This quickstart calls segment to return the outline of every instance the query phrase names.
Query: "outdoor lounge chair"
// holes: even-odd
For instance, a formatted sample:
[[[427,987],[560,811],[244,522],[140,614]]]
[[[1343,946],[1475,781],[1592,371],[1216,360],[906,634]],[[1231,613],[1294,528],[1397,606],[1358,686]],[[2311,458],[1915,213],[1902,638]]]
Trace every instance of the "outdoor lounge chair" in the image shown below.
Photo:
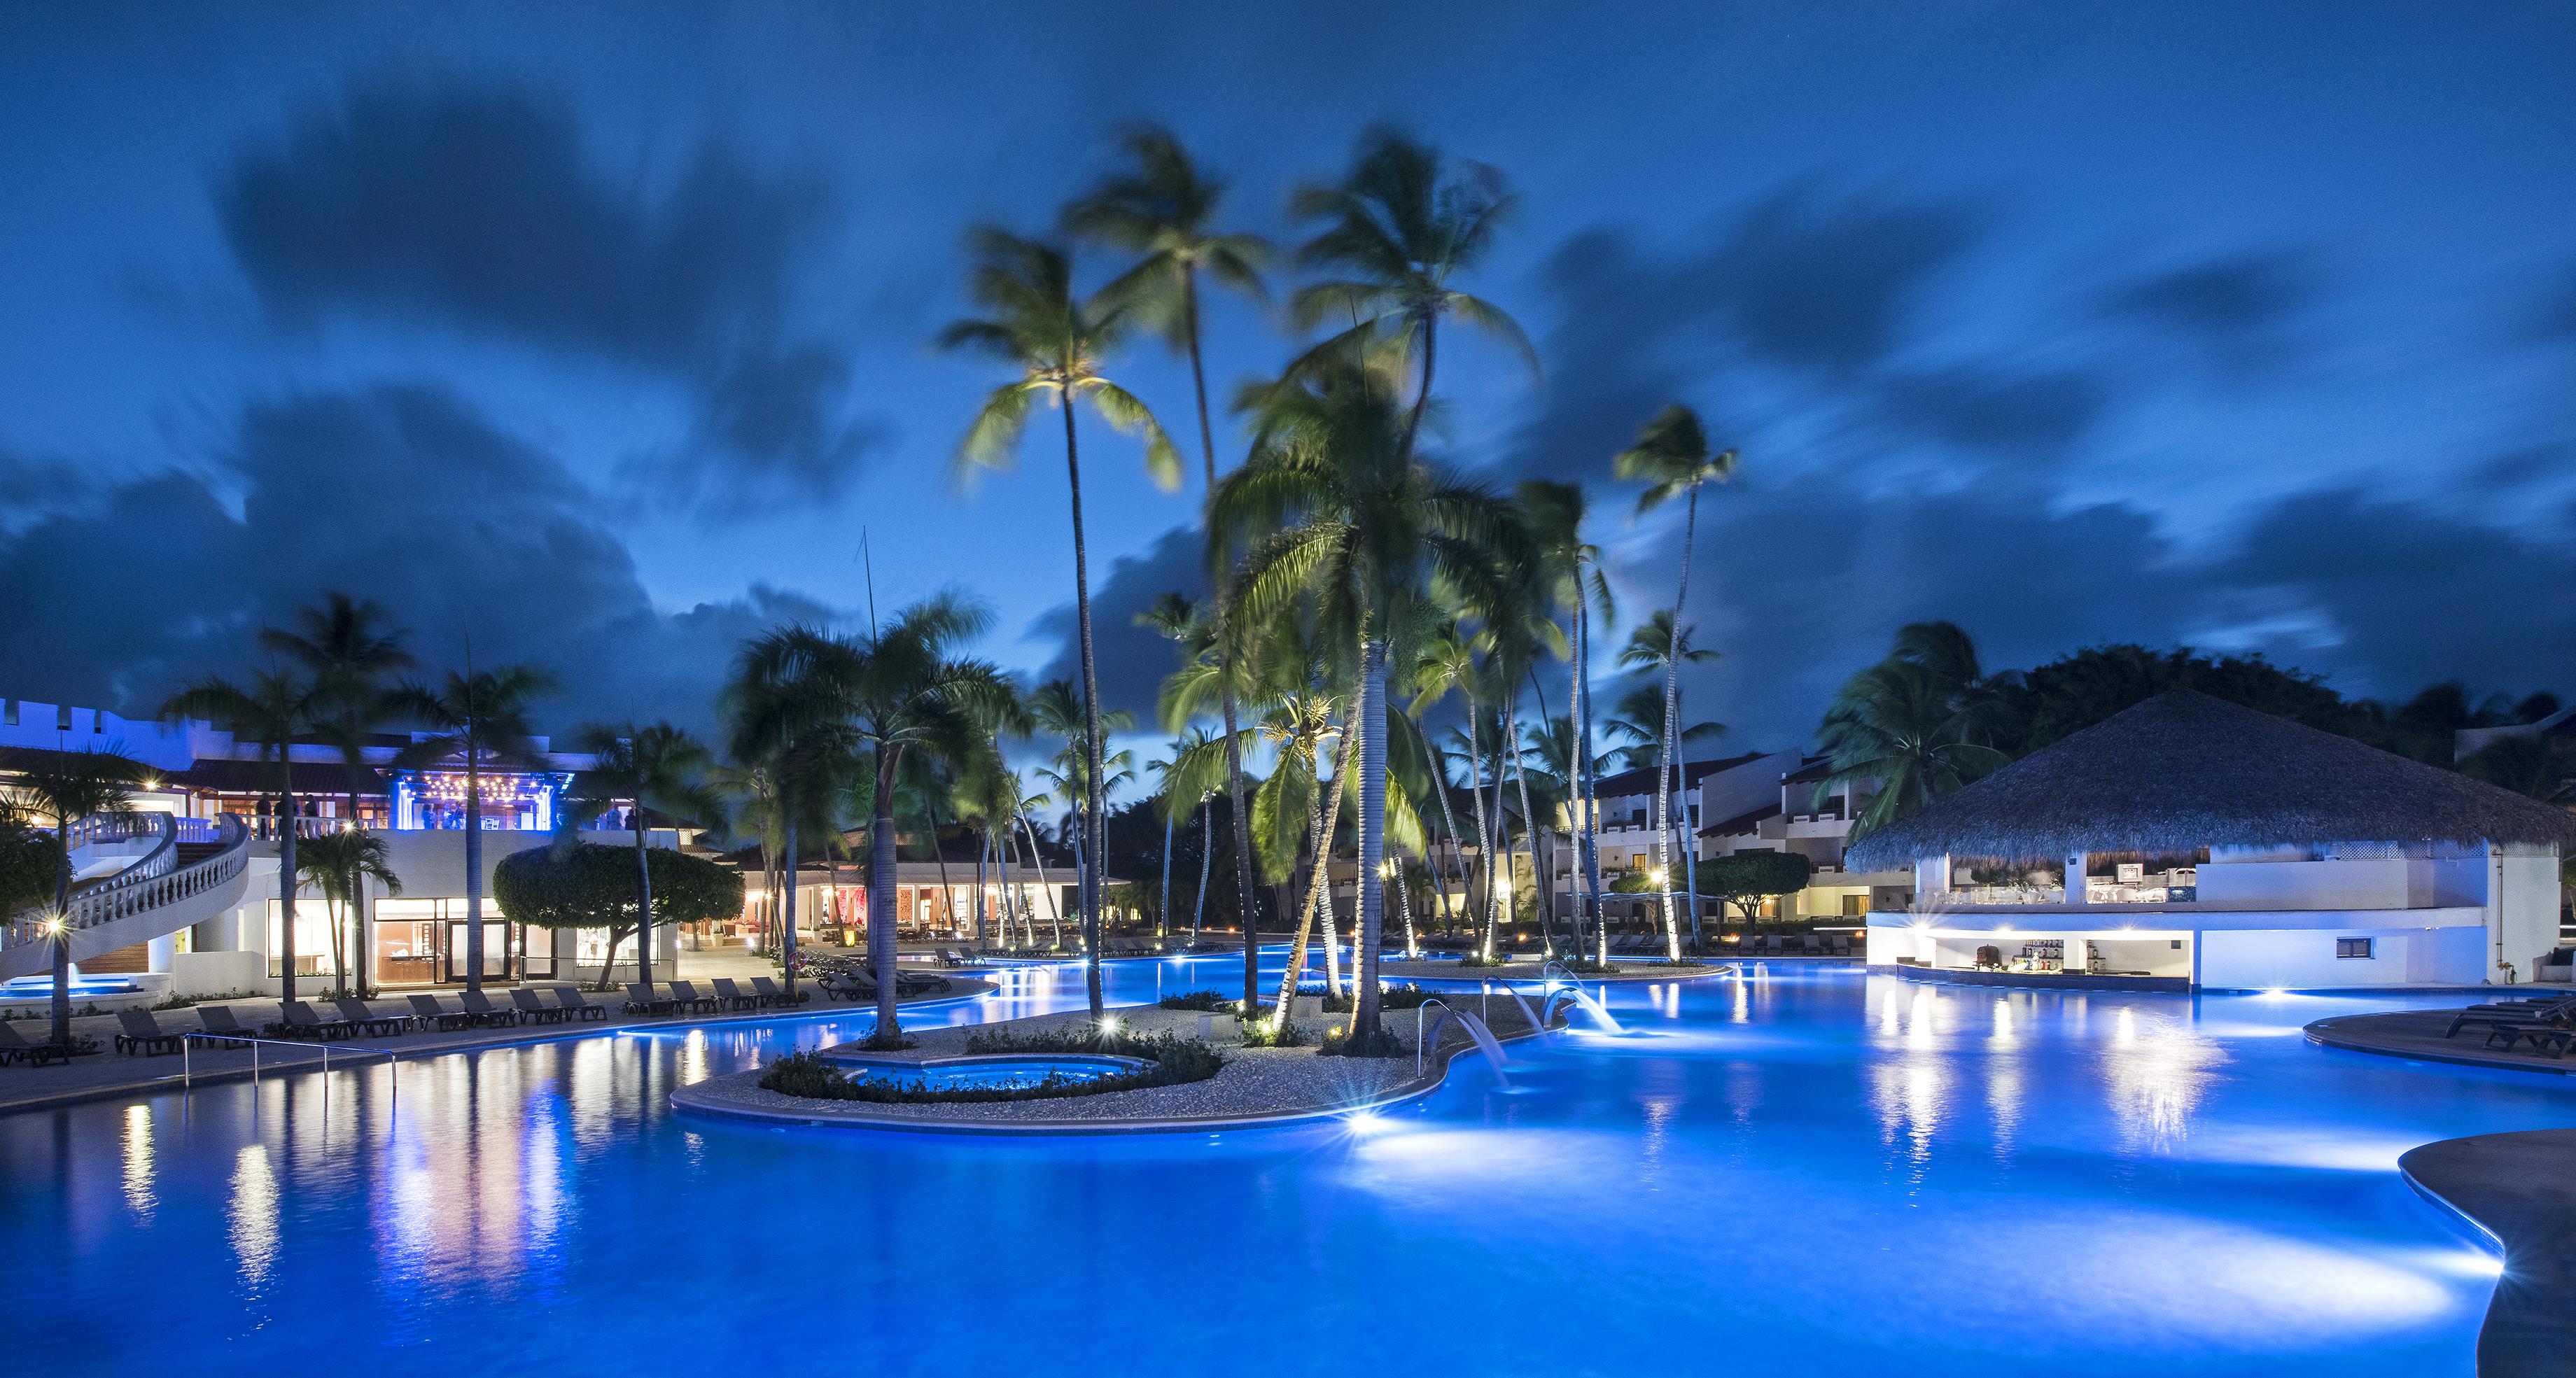
[[[941,965],[951,967],[964,967],[968,962],[951,948],[942,947],[935,950],[935,956]]]
[[[2487,1046],[2509,1052],[2528,1039],[2535,1054],[2544,1053],[2554,1059],[2562,1059],[2572,1043],[2576,1045],[2576,1030],[2549,1024],[2516,1024],[2509,1023],[2492,1026],[2486,1040]]]
[[[331,1002],[343,1019],[367,1037],[399,1035],[410,1031],[414,1022],[409,1016],[377,1015],[362,1001],[354,998],[340,998]]]
[[[460,1002],[467,1013],[474,1016],[477,1024],[506,1027],[515,1025],[520,1020],[516,1011],[493,1003],[488,995],[480,991],[468,990],[460,994]]]
[[[154,1055],[181,1051],[185,1035],[161,1029],[151,1011],[142,1009],[127,1009],[117,1015],[121,1030],[114,1038],[115,1048],[121,1053]]]
[[[1830,935],[1827,941],[1827,951],[1829,956],[1844,957],[1852,955],[1849,939],[1844,934]]]
[[[816,982],[825,992],[838,999],[856,1002],[875,999],[874,983],[839,971],[826,971],[817,977]],[[755,989],[768,978],[755,978]]]
[[[441,1004],[435,996],[427,994],[412,994],[407,998],[416,1019],[430,1021],[440,1032],[450,1032],[469,1027],[478,1022],[478,1017],[469,1012],[447,1008]]]
[[[206,1035],[222,1041],[225,1046],[243,1047],[241,1040],[251,1037],[253,1032],[240,1024],[231,1007],[224,1005],[204,1005],[196,1009],[201,1031]]]
[[[767,998],[740,988],[729,978],[718,977],[711,980],[715,998],[734,1011],[751,1010],[766,1007],[770,1002]]]
[[[510,994],[514,1009],[521,1019],[542,1023],[561,1023],[570,1017],[569,1012],[558,1005],[546,1005],[536,991],[525,987],[511,989]]]
[[[604,1021],[610,1012],[606,1006],[590,1003],[578,988],[571,986],[556,986],[551,988],[559,1007],[568,1012],[571,1017],[583,1022]]]
[[[773,1005],[782,1006],[802,1005],[811,999],[810,994],[800,991],[791,997],[771,977],[750,977],[754,991],[770,999]],[[865,998],[873,998],[873,988]]]
[[[671,1014],[678,1008],[676,1002],[657,993],[651,983],[626,983],[627,999],[623,1010],[630,1015],[659,1016]]]
[[[2447,1038],[2456,1035],[2463,1027],[2508,1024],[2528,1024],[2562,1026],[2576,1025],[2576,995],[2543,1001],[2500,1002],[2468,1006],[2457,1014],[2443,1036]]]
[[[1820,935],[1811,932],[1803,935],[1801,945],[1803,953],[1810,956],[1825,956],[1825,945]]]
[[[14,1021],[0,1021],[0,1064],[17,1063],[40,1065],[57,1060],[68,1063],[73,1054],[73,1049],[49,1042],[41,1043],[30,1042],[16,1030]]]
[[[690,981],[676,980],[668,984],[675,1001],[687,1006],[695,1013],[711,1014],[721,1012],[721,1002],[713,995],[701,995]]]
[[[323,1041],[353,1037],[358,1030],[355,1026],[339,1020],[325,1020],[308,1003],[298,1000],[280,1001],[281,1020],[267,1026],[264,1031],[268,1036],[307,1039]]]

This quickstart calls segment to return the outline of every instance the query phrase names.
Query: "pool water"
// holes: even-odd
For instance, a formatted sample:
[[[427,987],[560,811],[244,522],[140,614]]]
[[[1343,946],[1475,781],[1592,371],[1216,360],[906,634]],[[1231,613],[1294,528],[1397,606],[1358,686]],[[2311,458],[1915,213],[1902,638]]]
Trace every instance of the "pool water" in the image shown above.
[[[10,1314],[10,1350],[22,1364],[99,1372],[620,1373],[680,1361],[792,1374],[1346,1374],[1353,1363],[1461,1374],[2466,1375],[2497,1262],[2394,1172],[2398,1153],[2436,1137],[2576,1123],[2576,1092],[2556,1076],[2449,1069],[2317,1049],[2298,1036],[2304,1021],[2391,1002],[2299,997],[2080,994],[1923,986],[1843,968],[1768,964],[1744,979],[1611,987],[1601,993],[1628,1036],[1573,1032],[1511,1047],[1510,1092],[1470,1058],[1433,1095],[1381,1115],[1300,1128],[1027,1141],[764,1126],[674,1116],[671,1087],[865,1032],[865,1013],[648,1035],[587,1035],[406,1065],[316,1073],[0,1118],[0,1256],[43,1287]],[[1080,1006],[1081,976],[1073,967],[1009,972],[1002,994],[919,1015],[948,1023]],[[1223,960],[1116,964],[1121,1002],[1224,985],[1239,965]]]
[[[992,1059],[927,1066],[842,1057],[831,1060],[853,1079],[883,1082],[937,1091],[972,1089],[1017,1089],[1037,1086],[1052,1080],[1061,1085],[1087,1083],[1140,1070],[1141,1062],[1116,1057],[1072,1057]]]

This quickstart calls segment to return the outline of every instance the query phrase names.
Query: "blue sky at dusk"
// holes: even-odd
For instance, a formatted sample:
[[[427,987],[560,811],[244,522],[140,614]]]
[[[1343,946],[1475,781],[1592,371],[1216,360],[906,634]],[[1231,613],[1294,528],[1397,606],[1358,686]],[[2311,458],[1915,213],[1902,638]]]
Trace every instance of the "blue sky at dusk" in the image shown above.
[[[1691,713],[1729,722],[1728,751],[1802,742],[1833,687],[1915,618],[1957,619],[2000,666],[2113,640],[2256,650],[2383,698],[2456,677],[2480,692],[2576,688],[2576,10],[2564,6],[1411,6],[8,6],[0,22],[0,621],[8,695],[147,709],[182,677],[235,664],[258,624],[337,586],[393,606],[426,659],[536,657],[574,681],[555,717],[705,714],[733,646],[773,620],[861,612],[864,527],[881,606],[956,584],[996,606],[992,655],[1036,674],[1065,666],[1071,582],[1061,453],[1034,434],[1019,469],[960,489],[948,459],[995,366],[928,345],[962,301],[960,232],[979,220],[1039,231],[1105,168],[1121,121],[1163,120],[1231,180],[1234,224],[1292,243],[1288,190],[1339,173],[1361,128],[1382,119],[1510,177],[1521,212],[1470,288],[1513,311],[1539,346],[1543,376],[1464,334],[1443,337],[1444,454],[1501,485],[1535,473],[1588,479],[1627,613],[1669,597],[1675,520],[1632,521],[1608,458],[1664,401],[1688,400],[1744,458],[1738,482],[1705,497],[1690,618],[1724,659],[1691,682]],[[1094,430],[1087,471],[1106,698],[1141,707],[1170,659],[1131,613],[1197,576],[1197,490],[1156,492],[1133,445]],[[1296,344],[1260,306],[1221,298],[1209,342],[1215,387],[1275,371]],[[1148,339],[1118,362],[1131,386],[1188,435],[1187,370]]]

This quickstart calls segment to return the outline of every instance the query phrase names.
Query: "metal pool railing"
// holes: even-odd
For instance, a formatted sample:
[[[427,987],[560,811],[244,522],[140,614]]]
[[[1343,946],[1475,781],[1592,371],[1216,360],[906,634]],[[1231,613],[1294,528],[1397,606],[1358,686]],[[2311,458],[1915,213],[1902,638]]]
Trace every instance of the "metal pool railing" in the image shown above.
[[[279,1046],[304,1051],[320,1051],[321,1057],[319,1069],[324,1075],[323,1092],[327,1106],[331,1049],[327,1043],[282,1040],[242,1035],[192,1031],[181,1036],[183,1064],[182,1079],[183,1090],[192,1089],[193,1071],[192,1047],[199,1039],[218,1045],[251,1045],[253,1082],[261,1075],[260,1046]],[[399,1103],[399,1057],[394,1051],[387,1049],[345,1049],[342,1056],[372,1056],[384,1059],[392,1081],[392,1100],[397,1114]]]

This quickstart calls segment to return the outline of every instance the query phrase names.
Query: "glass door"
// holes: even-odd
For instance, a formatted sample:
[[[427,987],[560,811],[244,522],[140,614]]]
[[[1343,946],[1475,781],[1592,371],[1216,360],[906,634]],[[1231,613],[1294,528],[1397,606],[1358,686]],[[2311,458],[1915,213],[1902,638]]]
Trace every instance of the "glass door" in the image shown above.
[[[509,970],[509,925],[504,921],[484,921],[483,980],[507,979]],[[468,927],[467,923],[451,921],[446,925],[447,933],[444,969],[446,981],[461,983],[467,979]]]

